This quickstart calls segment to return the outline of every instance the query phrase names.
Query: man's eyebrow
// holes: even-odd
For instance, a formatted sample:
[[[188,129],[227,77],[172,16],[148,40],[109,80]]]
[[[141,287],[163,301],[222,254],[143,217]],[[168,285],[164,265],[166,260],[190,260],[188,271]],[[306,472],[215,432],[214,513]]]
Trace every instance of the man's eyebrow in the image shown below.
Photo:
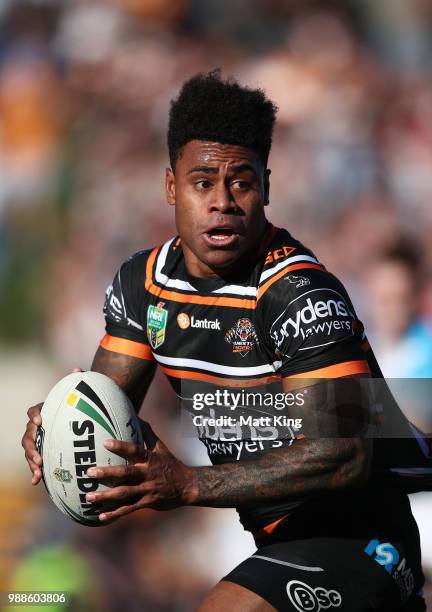
[[[230,170],[235,173],[240,173],[249,171],[255,174],[256,174],[256,169],[251,164],[247,163],[241,163],[239,164],[230,166]]]
[[[229,167],[229,171],[236,174],[249,171],[256,174],[256,171],[252,164],[246,163],[242,163],[238,164],[234,164]],[[200,166],[196,166],[189,170],[187,174],[190,174],[195,172],[199,172],[207,174],[218,174],[219,170],[219,167],[201,165]]]
[[[190,174],[195,172],[199,172],[207,174],[218,174],[219,170],[217,167],[208,166],[200,165],[201,166],[196,166],[189,170],[187,174]]]

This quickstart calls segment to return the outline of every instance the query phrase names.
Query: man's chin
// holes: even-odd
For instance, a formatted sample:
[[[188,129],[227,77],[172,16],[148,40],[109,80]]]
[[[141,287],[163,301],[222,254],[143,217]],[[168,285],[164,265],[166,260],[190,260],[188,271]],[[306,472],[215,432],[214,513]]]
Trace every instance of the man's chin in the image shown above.
[[[242,251],[236,250],[225,250],[220,249],[206,253],[205,258],[203,258],[203,262],[210,268],[218,272],[228,272],[235,269],[241,261],[244,254]]]

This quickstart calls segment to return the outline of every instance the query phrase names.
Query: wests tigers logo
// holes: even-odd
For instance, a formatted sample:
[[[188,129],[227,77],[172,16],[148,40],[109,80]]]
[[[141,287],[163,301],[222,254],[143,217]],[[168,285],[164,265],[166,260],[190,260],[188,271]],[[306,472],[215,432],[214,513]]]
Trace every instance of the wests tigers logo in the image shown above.
[[[225,337],[225,341],[233,345],[233,353],[238,353],[243,357],[250,352],[259,341],[259,340],[252,323],[248,318],[242,318],[237,321],[235,325],[226,332]]]

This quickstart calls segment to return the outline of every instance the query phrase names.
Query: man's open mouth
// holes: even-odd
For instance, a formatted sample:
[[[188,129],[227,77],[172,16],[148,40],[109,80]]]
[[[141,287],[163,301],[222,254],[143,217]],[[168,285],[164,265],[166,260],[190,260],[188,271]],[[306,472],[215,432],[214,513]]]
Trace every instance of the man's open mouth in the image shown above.
[[[232,245],[236,241],[238,237],[238,233],[231,228],[215,228],[208,231],[203,234],[205,240],[209,245],[214,246],[225,246]]]

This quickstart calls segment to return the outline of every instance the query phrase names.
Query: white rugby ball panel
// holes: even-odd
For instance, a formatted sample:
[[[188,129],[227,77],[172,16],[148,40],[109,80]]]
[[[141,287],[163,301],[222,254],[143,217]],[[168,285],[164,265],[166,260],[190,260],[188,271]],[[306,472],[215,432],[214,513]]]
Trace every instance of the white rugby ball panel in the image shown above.
[[[113,503],[93,504],[86,502],[85,497],[86,493],[107,489],[107,486],[86,475],[86,471],[92,466],[123,465],[127,463],[125,459],[107,450],[103,445],[104,439],[111,438],[142,444],[141,430],[133,407],[126,395],[109,377],[95,372],[81,372],[70,374],[58,382],[50,392],[41,410],[42,426],[38,431],[36,445],[43,458],[43,473],[45,485],[53,501],[62,512],[84,525],[97,526],[102,525],[98,518],[100,513],[110,509]]]

